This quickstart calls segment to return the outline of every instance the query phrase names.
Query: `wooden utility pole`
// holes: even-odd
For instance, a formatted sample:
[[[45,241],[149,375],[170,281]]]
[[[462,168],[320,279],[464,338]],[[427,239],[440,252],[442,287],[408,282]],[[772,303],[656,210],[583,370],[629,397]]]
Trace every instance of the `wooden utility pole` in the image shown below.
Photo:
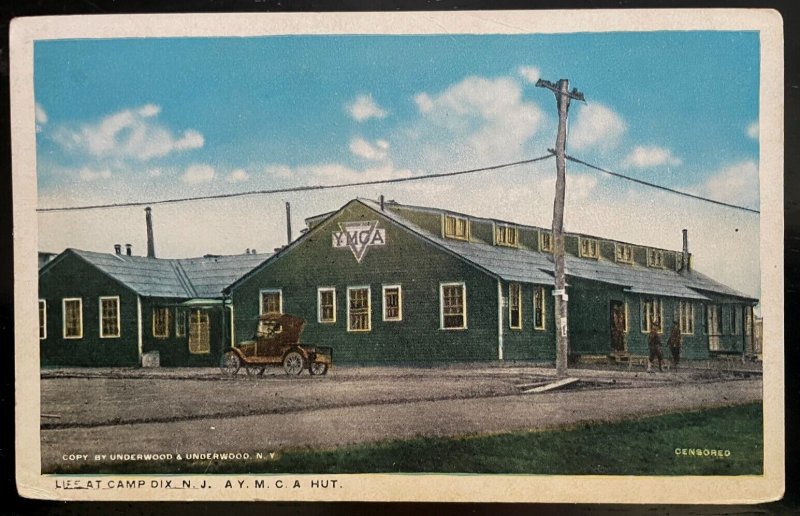
[[[568,334],[568,297],[566,293],[564,245],[563,229],[566,174],[566,146],[568,111],[571,98],[584,101],[584,95],[576,89],[569,93],[569,83],[568,79],[562,79],[556,84],[540,79],[536,83],[536,87],[543,87],[552,90],[556,97],[559,116],[558,130],[555,151],[557,175],[552,226],[555,284],[554,294],[555,307],[554,311],[556,331],[556,368],[557,376],[566,377],[569,345]]]

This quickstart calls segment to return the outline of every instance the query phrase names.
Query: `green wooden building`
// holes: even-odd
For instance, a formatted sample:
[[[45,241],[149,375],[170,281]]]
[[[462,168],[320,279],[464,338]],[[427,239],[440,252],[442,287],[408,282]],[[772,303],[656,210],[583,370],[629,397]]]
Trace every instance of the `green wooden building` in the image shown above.
[[[229,256],[211,256],[189,259],[163,259],[124,254],[118,245],[115,253],[98,253],[68,248],[39,270],[39,330],[41,361],[42,366],[140,366],[143,356],[152,356],[157,352],[161,366],[213,366],[219,363],[221,354],[228,348],[230,332],[226,325],[231,319],[226,315],[221,292],[223,288],[266,259],[268,255],[248,254]]]
[[[337,362],[375,363],[516,360],[553,361],[555,352],[553,307],[552,238],[549,230],[437,209],[357,199],[338,210],[307,219],[308,229],[303,235],[225,289],[234,309],[234,341],[251,337],[259,314],[272,312],[297,314],[308,321],[302,341],[333,347]],[[646,354],[650,324],[659,323],[661,333],[670,332],[673,319],[680,326],[686,358],[707,358],[717,353],[743,353],[752,347],[753,306],[757,301],[705,276],[693,269],[684,231],[684,250],[671,251],[579,234],[566,234],[570,343],[572,355]]]
[[[553,361],[555,354],[552,240],[550,230],[437,209],[355,198],[337,211],[309,218],[303,235],[272,255],[209,256],[191,259],[161,259],[121,253],[99,253],[68,249],[40,269],[39,296],[41,363],[45,366],[136,366],[157,351],[162,366],[215,366],[228,348],[253,336],[260,313],[289,313],[307,319],[302,342],[333,347],[336,363],[426,363],[510,360]],[[665,340],[675,320],[683,335],[683,357],[700,359],[727,353],[744,354],[753,351],[753,299],[694,270],[684,231],[684,249],[675,251],[569,232],[565,238],[569,307],[570,352],[575,356],[646,353],[649,327],[657,321]]]

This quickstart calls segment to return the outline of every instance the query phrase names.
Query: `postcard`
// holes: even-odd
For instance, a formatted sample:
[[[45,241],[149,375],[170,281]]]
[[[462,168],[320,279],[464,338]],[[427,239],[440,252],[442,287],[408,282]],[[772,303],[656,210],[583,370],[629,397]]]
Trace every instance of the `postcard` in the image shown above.
[[[25,497],[67,500],[303,500],[543,502],[753,503],[779,499],[784,491],[782,185],[783,157],[783,23],[776,11],[729,9],[86,16],[15,19],[11,29],[18,490]]]

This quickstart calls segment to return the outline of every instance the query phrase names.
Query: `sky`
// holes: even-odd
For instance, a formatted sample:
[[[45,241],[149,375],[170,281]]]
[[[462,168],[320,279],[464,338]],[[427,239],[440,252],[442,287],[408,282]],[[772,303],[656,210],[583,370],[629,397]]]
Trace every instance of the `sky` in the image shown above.
[[[347,36],[278,36],[254,38],[195,38],[38,41],[34,53],[39,208],[136,201],[415,176],[495,165],[544,155],[555,144],[557,113],[554,94],[534,85],[537,79],[567,79],[586,96],[586,103],[571,104],[567,154],[619,173],[721,201],[759,209],[759,40],[756,32],[673,32],[510,35]],[[551,223],[555,177],[555,160],[462,176],[397,184],[153,206],[157,256],[172,257],[243,253],[247,247],[264,253],[286,243],[284,202],[291,202],[295,238],[305,217],[337,209],[354,197],[377,197],[548,227]],[[695,268],[747,294],[759,297],[759,214],[708,204],[615,178],[569,162],[567,174],[566,230],[680,250],[682,228],[688,229]],[[133,243],[135,253],[145,253],[146,237],[143,207],[44,213],[38,214],[40,251],[59,252],[68,247],[113,253],[114,243]]]

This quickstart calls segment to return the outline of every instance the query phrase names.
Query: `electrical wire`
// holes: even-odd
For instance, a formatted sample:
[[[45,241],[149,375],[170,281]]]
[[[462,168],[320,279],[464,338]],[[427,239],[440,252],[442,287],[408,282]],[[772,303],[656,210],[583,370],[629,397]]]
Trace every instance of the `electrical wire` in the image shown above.
[[[36,212],[57,212],[145,206],[207,200],[222,199],[255,195],[267,195],[280,193],[310,191],[347,188],[352,187],[406,182],[456,176],[513,167],[532,163],[552,158],[552,153],[539,157],[508,163],[472,169],[407,177],[365,181],[327,185],[311,185],[265,190],[256,190],[241,192],[190,197],[155,200],[78,206],[71,206],[48,208],[37,208]]]
[[[607,174],[619,178],[679,195],[727,207],[754,213],[760,214],[759,210],[716,200],[667,187],[608,170],[568,155],[564,157],[570,161]]]
[[[327,185],[310,185],[263,190],[259,190],[202,196],[131,202],[47,208],[37,208],[37,212],[42,213],[145,206],[186,202],[232,198],[246,196],[308,191],[314,191],[407,182],[457,176],[518,166],[545,160],[555,156],[554,150],[549,149],[549,154],[530,159],[478,168],[449,172],[379,180],[374,180]],[[729,203],[693,194],[611,171],[572,156],[566,155],[567,160],[618,178],[678,195],[735,209],[760,214],[759,210]]]

